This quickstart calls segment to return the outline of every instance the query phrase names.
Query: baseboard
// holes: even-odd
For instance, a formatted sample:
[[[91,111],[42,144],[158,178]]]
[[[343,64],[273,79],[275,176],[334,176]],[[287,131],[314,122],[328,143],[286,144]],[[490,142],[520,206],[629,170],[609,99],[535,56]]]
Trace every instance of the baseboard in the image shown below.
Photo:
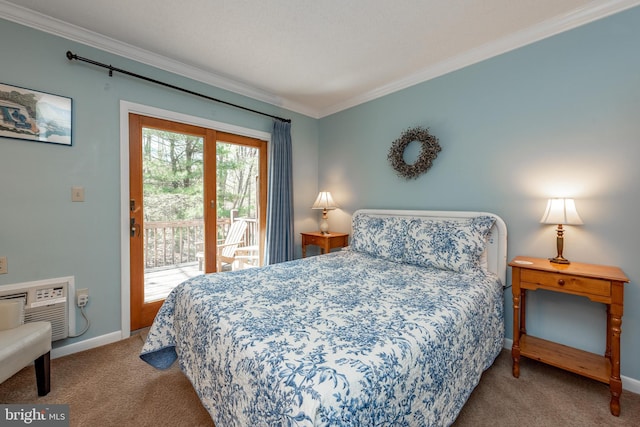
[[[51,354],[51,358],[53,359],[102,346],[108,344],[119,341],[123,339],[121,330],[96,337],[74,343],[56,348],[52,349]]]
[[[640,394],[640,380],[637,380],[629,377],[623,376],[621,376],[621,377],[623,384],[623,389],[626,390],[633,392],[633,393]]]
[[[640,380],[639,380],[621,375],[622,385],[623,383],[623,389],[635,393],[640,394]],[[511,349],[513,343],[513,340],[505,338],[503,347],[508,350],[512,350]]]

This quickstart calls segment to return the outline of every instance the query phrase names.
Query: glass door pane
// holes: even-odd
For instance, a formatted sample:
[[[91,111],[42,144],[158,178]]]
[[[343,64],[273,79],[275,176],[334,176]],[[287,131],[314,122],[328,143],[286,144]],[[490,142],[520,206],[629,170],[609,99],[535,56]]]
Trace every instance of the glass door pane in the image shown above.
[[[164,299],[175,286],[187,279],[202,273],[204,257],[204,220],[203,137],[143,127],[142,131],[143,183],[143,201],[144,299],[145,303]]]
[[[218,260],[218,271],[224,271],[255,267],[260,265],[259,251],[260,247],[260,201],[259,170],[260,149],[256,147],[237,143],[231,143],[218,140],[216,148],[217,200],[218,236],[221,255]],[[233,237],[233,223],[243,222],[241,241],[224,255],[226,249],[239,240]]]

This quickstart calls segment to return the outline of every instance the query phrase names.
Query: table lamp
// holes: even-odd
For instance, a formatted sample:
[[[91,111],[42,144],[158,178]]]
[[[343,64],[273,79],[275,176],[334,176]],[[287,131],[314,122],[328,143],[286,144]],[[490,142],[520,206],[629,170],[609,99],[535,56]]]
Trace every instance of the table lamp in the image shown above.
[[[321,191],[318,195],[311,209],[323,209],[322,219],[320,223],[320,231],[324,234],[329,234],[328,214],[328,210],[332,210],[338,208],[334,201],[330,193],[331,192]]]
[[[550,262],[561,264],[568,264],[571,262],[563,257],[564,235],[563,225],[581,225],[583,223],[576,209],[574,199],[553,198],[548,200],[546,210],[540,222],[544,224],[557,224],[557,256],[554,258],[549,258]]]

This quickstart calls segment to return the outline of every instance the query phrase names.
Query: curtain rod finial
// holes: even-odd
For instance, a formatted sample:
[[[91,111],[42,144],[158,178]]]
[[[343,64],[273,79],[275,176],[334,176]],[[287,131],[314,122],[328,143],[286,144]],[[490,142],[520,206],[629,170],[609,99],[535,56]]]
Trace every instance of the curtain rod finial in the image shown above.
[[[70,60],[77,58],[77,55],[74,55],[71,51],[67,51],[66,53],[66,57]]]

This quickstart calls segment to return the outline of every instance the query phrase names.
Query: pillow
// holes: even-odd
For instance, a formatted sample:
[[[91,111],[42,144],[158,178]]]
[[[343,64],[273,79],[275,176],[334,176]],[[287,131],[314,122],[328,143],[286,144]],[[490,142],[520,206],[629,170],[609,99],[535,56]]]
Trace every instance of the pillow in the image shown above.
[[[405,237],[407,230],[408,221],[404,218],[375,216],[367,214],[356,214],[353,218],[352,223],[353,233],[350,247],[355,251],[366,253],[377,257],[386,259],[397,262],[402,262],[405,249]]]
[[[16,328],[24,323],[24,307],[25,303],[23,298],[16,299],[0,300],[0,331]]]
[[[426,267],[431,267],[458,272],[466,272],[481,269],[481,256],[485,250],[487,238],[496,218],[488,216],[479,216],[474,218],[462,219],[455,219],[415,218],[410,220],[407,228],[406,247],[404,262]]]

